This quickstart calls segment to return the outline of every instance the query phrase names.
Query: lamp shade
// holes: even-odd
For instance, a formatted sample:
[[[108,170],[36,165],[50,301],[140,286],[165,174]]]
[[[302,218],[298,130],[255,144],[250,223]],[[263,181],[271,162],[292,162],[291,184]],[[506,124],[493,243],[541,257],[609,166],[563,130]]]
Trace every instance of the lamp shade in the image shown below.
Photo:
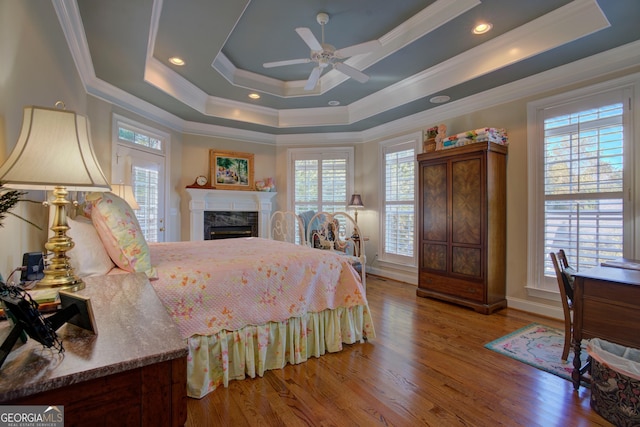
[[[350,207],[359,208],[363,208],[364,206],[362,199],[360,194],[354,193],[351,197],[350,201],[348,205]]]
[[[0,180],[6,187],[18,189],[51,190],[55,186],[63,186],[72,191],[108,191],[109,184],[102,171],[96,158],[91,144],[89,123],[86,118],[71,111],[38,107],[24,107],[23,125],[17,143],[6,161],[0,168]]]
[[[141,209],[137,202],[134,195],[133,189],[131,185],[117,184],[111,184],[111,192],[117,195],[126,201],[132,209],[136,210]]]

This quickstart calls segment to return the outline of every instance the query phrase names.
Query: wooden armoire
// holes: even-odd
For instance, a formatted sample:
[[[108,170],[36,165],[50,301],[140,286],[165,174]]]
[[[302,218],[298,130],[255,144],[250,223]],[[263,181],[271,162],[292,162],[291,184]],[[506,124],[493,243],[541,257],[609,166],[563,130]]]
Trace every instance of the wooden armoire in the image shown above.
[[[417,158],[419,170],[419,213],[418,217],[419,275],[418,296],[435,298],[466,306],[484,314],[489,314],[506,306],[506,170],[507,146],[485,142],[449,149],[419,154]]]

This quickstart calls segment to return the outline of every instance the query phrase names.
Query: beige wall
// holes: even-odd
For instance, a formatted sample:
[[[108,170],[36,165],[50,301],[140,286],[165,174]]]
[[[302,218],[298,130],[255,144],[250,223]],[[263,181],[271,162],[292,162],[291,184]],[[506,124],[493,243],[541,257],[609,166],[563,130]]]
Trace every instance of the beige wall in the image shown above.
[[[58,100],[65,102],[67,108],[85,115],[87,102],[85,93],[69,51],[58,47],[67,45],[58,21],[50,18],[55,15],[51,2],[1,1],[0,6],[0,79],[0,163],[3,163],[15,145],[21,128],[23,107],[33,105],[53,107]],[[41,251],[47,234],[10,217],[0,230],[0,274],[7,276],[11,270],[21,265],[23,252]],[[15,212],[39,224],[46,224],[46,211],[41,205],[21,203]],[[44,195],[40,192],[32,192],[28,197],[42,202]]]

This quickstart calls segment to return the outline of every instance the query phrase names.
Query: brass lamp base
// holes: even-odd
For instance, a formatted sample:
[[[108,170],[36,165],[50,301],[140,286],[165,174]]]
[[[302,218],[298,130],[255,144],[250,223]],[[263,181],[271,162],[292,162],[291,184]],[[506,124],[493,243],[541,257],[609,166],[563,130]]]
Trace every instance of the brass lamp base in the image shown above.
[[[85,283],[75,275],[72,269],[70,271],[64,272],[63,271],[59,272],[48,270],[44,270],[45,277],[36,284],[36,289],[51,289],[62,290],[70,292],[75,292],[85,288]]]
[[[74,272],[66,252],[74,247],[72,239],[65,234],[69,228],[66,216],[66,205],[71,204],[66,198],[68,193],[65,187],[57,186],[53,191],[55,198],[51,203],[55,209],[51,229],[55,234],[45,243],[45,248],[53,254],[48,266],[43,270],[44,278],[37,283],[36,287],[40,289],[49,289],[54,288],[67,291],[74,292],[85,288],[85,284]]]

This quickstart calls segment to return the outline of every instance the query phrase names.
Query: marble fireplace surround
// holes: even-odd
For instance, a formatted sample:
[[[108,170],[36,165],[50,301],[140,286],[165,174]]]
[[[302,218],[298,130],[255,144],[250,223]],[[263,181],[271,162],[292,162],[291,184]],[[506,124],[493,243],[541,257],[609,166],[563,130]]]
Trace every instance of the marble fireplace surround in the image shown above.
[[[272,199],[278,193],[274,192],[248,191],[204,189],[202,188],[187,188],[186,191],[190,198],[189,204],[190,216],[190,240],[195,241],[204,240],[204,232],[205,212],[209,211],[226,212],[258,212],[258,235],[265,238],[269,238],[269,225],[272,208]]]

